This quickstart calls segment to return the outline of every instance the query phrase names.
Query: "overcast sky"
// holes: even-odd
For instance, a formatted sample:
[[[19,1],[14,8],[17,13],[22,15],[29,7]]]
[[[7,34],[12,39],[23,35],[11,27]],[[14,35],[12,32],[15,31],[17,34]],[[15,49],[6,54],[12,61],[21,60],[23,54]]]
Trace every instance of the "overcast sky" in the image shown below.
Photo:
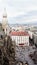
[[[5,7],[7,12],[8,18],[8,23],[14,24],[18,23],[22,24],[20,23],[24,24],[26,23],[30,23],[34,22],[32,23],[37,22],[37,0],[0,0],[0,21],[2,21],[2,17],[4,9]]]

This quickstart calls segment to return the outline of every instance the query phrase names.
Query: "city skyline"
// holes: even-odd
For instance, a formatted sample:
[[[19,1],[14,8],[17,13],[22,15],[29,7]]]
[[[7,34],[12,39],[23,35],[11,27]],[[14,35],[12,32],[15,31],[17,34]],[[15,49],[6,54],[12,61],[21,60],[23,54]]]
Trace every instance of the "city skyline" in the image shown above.
[[[8,18],[8,23],[13,24],[19,23],[20,24],[33,23],[31,22],[35,23],[36,22],[37,24],[37,0],[0,0],[0,21],[2,21],[2,18],[4,9],[5,7],[7,12]]]

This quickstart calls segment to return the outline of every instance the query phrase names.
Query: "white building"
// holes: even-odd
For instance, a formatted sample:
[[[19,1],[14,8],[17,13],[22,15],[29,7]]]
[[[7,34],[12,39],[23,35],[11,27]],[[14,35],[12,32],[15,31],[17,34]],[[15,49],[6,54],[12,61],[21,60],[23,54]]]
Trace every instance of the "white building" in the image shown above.
[[[24,27],[22,26],[15,26],[17,27],[13,26],[12,27],[12,31],[24,31]]]
[[[29,36],[32,40],[33,38],[33,32],[32,31],[28,31]]]
[[[34,44],[37,44],[37,33],[36,31],[33,35]]]
[[[5,8],[4,11],[2,21],[2,25],[3,31],[6,32],[4,33],[8,35],[10,30],[10,28],[8,24],[7,13]]]
[[[22,46],[29,46],[29,34],[27,32],[21,31],[16,31],[18,32],[14,31],[10,33],[10,35],[13,41],[15,41],[17,46],[21,45]]]

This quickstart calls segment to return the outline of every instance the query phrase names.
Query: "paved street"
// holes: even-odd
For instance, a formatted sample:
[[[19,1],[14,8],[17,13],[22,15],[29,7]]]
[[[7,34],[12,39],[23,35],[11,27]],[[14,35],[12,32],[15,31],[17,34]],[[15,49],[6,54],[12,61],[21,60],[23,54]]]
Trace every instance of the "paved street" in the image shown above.
[[[24,48],[20,47],[16,47],[16,56],[15,54],[16,60],[25,62],[26,60],[29,64],[30,65],[35,65],[31,58],[30,59],[29,55],[31,51],[32,53],[36,50],[31,48],[33,47]]]

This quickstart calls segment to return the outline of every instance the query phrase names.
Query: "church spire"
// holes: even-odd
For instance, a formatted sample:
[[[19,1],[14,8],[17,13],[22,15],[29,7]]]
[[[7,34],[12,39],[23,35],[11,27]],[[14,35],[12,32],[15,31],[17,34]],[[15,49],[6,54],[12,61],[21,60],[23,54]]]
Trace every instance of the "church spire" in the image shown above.
[[[2,26],[6,34],[6,32],[8,24],[7,15],[6,8],[4,8],[3,17],[2,22]]]
[[[7,15],[6,8],[4,8],[3,18],[7,17]]]

